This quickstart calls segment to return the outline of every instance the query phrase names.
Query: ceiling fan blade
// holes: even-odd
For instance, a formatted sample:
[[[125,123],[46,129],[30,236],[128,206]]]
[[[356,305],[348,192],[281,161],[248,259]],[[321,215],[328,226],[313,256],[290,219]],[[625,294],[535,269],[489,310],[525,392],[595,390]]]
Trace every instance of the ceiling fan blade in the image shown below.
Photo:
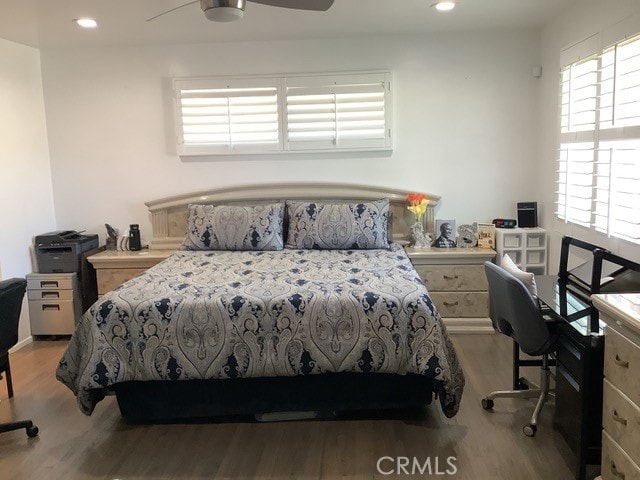
[[[247,0],[254,3],[255,3],[278,7],[303,10],[324,11],[328,10],[333,4],[335,0]]]
[[[186,6],[191,5],[198,2],[200,0],[194,0],[181,5],[166,11],[154,16],[147,19],[146,22],[149,22],[154,20],[164,15],[172,12],[182,8]]]

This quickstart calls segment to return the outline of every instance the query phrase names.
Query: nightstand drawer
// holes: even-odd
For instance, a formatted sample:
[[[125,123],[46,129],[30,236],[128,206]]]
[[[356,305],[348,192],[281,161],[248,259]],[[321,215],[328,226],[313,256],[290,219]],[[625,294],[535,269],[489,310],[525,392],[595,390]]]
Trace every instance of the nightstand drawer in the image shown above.
[[[483,265],[468,265],[448,266],[426,265],[417,265],[416,269],[423,281],[430,292],[459,290],[466,291],[486,291],[488,287]]]
[[[139,275],[148,269],[146,268],[130,268],[128,269],[101,269],[96,271],[98,292],[101,296],[118,287],[127,281]]]
[[[618,389],[605,379],[604,384],[603,425],[604,429],[610,436],[636,463],[640,462],[640,408],[636,405]]]
[[[488,317],[488,292],[430,292],[430,295],[441,317]]]
[[[624,451],[616,444],[606,432],[603,432],[602,453],[601,476],[602,480],[640,480],[640,469]]]
[[[637,378],[637,372],[640,371],[640,348],[614,330],[608,328],[605,346],[605,353],[604,368],[605,376],[611,383],[622,391],[627,396],[633,399],[640,399],[640,382]]]

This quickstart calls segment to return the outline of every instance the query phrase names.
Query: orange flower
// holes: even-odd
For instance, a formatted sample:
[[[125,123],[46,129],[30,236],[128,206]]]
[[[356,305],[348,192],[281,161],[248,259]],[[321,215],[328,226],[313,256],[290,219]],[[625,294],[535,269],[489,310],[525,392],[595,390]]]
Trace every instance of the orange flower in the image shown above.
[[[419,193],[412,193],[407,195],[407,199],[412,206],[416,206],[421,204],[423,200],[427,200],[427,196],[425,194]]]
[[[412,193],[407,195],[407,199],[411,205],[407,207],[415,216],[415,222],[421,222],[422,218],[426,211],[427,206],[429,201],[426,195],[421,193]]]

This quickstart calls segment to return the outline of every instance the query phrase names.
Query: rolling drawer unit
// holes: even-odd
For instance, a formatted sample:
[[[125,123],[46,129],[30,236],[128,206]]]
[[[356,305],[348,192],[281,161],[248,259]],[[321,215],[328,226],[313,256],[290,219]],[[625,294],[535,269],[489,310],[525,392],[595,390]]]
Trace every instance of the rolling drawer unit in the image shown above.
[[[81,300],[76,273],[43,274],[39,273],[31,273],[26,276],[27,282],[27,294],[32,335],[72,335],[75,329],[75,325],[81,314]]]
[[[494,331],[488,315],[488,286],[484,269],[484,262],[493,260],[496,252],[490,249],[472,248],[439,248],[419,249],[407,248],[406,251],[416,270],[425,284],[434,303],[450,332],[469,333],[490,333]]]
[[[602,452],[601,475],[602,480],[640,480],[640,381],[638,375],[640,368],[640,294],[606,294],[595,296],[594,303],[603,315],[601,317],[607,325],[605,332],[605,350],[602,422],[603,426],[602,437]],[[622,305],[625,298],[633,298],[628,303],[630,309],[617,311],[611,308],[611,303],[603,303],[600,299],[613,300],[615,307]]]

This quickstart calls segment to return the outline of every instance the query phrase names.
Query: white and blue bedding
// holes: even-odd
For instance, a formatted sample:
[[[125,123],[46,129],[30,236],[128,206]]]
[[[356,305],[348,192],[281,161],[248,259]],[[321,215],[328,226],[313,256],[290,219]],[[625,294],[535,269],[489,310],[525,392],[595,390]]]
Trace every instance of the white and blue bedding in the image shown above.
[[[434,380],[434,388],[446,416],[456,415],[463,390],[464,376],[445,328],[423,284],[402,248],[393,243],[390,249],[354,250],[212,251],[180,251],[101,298],[84,314],[57,369],[57,378],[73,391],[83,412],[88,415],[114,384],[129,381],[216,379],[312,375],[330,372],[364,372],[425,375]]]

